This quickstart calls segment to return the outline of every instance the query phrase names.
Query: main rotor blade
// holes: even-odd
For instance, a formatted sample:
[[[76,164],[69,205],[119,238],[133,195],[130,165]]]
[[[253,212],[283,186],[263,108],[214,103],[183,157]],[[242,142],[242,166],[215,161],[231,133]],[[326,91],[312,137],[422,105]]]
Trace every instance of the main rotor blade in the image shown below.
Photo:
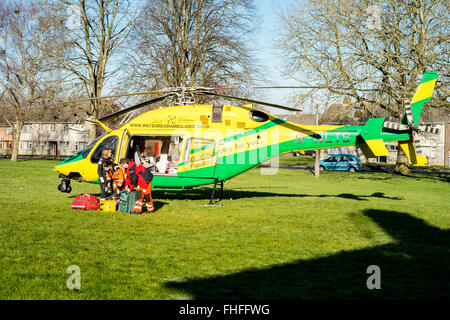
[[[106,99],[119,97],[130,96],[144,95],[148,94],[165,93],[172,92],[169,90],[162,90],[158,91],[153,91],[134,93],[121,94],[113,95],[96,97],[80,99],[78,100],[64,101],[56,103],[51,103],[39,106],[42,107],[55,106],[68,104],[72,103],[76,103],[94,100],[102,99]]]
[[[125,109],[119,111],[109,115],[103,117],[97,120],[101,121],[104,121],[117,116],[130,112],[130,111],[138,109],[163,100],[170,96],[174,95],[175,94],[171,93],[146,101],[141,103]]]
[[[379,91],[379,89],[375,88],[371,89],[353,88],[336,87],[328,86],[255,86],[252,88],[259,89],[317,89],[317,90],[321,89],[340,90],[350,90],[363,91],[368,92]]]
[[[246,98],[242,98],[238,97],[225,95],[221,94],[217,94],[212,92],[203,92],[203,94],[210,95],[227,98],[237,100],[248,102],[252,103],[265,105],[268,106],[285,110],[290,111],[297,111],[295,112],[301,111],[301,110],[276,104],[269,103],[255,100]]]
[[[252,88],[259,89],[275,89],[282,88],[280,89],[289,88],[295,88],[312,89],[325,89],[329,88],[342,89],[346,89],[344,88],[338,88],[326,86],[255,86]]]
[[[147,94],[166,93],[170,92],[170,90],[161,90],[157,91],[152,91],[133,93],[121,94],[106,96],[95,97],[82,99],[79,100],[69,101],[67,103],[81,102],[93,100],[104,99],[120,97],[127,96],[145,95]]]

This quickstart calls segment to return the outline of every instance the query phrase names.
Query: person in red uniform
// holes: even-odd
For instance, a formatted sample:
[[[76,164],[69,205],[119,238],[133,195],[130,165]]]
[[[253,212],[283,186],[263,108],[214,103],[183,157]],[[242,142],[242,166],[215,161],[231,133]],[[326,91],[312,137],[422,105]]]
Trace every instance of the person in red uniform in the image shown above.
[[[137,214],[141,214],[143,210],[143,199],[147,200],[145,204],[148,212],[154,212],[153,201],[151,195],[152,183],[153,175],[150,170],[150,169],[136,163],[125,158],[120,160],[120,167],[126,170],[125,191],[131,191],[136,189],[137,193],[137,199],[135,204],[133,213]]]
[[[114,195],[113,200],[117,201],[117,203],[120,199],[120,193],[125,187],[126,174],[126,170],[122,168],[119,166],[116,170],[112,176],[113,186]]]

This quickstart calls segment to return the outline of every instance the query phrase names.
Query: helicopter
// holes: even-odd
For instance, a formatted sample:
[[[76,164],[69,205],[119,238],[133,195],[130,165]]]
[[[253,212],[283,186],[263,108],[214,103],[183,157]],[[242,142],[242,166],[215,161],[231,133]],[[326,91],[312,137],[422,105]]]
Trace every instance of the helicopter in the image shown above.
[[[433,133],[434,128],[418,125],[419,120],[424,103],[431,100],[438,74],[434,71],[425,73],[410,103],[405,103],[405,115],[400,123],[386,122],[384,118],[371,118],[362,126],[328,125],[303,125],[290,122],[268,113],[254,108],[252,104],[233,105],[223,104],[195,104],[195,97],[199,95],[210,96],[259,104],[290,111],[300,111],[290,107],[217,93],[218,88],[171,88],[155,92],[162,95],[103,117],[96,121],[107,131],[92,142],[83,150],[57,164],[54,169],[62,180],[58,187],[61,192],[71,193],[70,181],[98,183],[97,164],[104,148],[112,149],[114,162],[118,163],[120,159],[127,158],[150,168],[154,174],[152,190],[181,191],[194,187],[214,184],[209,204],[212,205],[217,185],[220,184],[222,200],[224,182],[273,158],[286,153],[357,145],[367,158],[390,155],[384,142],[398,141],[413,166],[426,166],[426,156],[422,155],[418,134],[419,130]],[[138,109],[168,98],[176,98],[174,105],[148,111],[130,120],[116,129],[111,129],[101,122],[126,113],[128,115]],[[108,98],[121,95],[101,97]]]

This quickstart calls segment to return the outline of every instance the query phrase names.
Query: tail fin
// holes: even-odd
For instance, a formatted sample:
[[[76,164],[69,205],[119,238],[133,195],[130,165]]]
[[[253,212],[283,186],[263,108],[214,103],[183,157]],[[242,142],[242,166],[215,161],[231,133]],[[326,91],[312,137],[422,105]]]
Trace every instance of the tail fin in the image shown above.
[[[411,107],[414,121],[414,125],[417,126],[424,104],[431,99],[437,79],[438,74],[435,70],[430,72],[426,72],[423,77],[411,101]],[[407,125],[411,125],[407,119],[406,114],[402,119],[401,123]]]
[[[435,86],[438,74],[436,71],[425,73],[420,84],[411,101],[411,106],[406,108],[406,113],[402,120],[402,124],[417,127],[420,116],[425,102],[430,101]],[[422,155],[419,138],[417,140],[417,129],[411,129],[411,139],[407,141],[399,141],[399,145],[403,150],[411,162],[412,166],[425,166],[427,161],[426,156]]]

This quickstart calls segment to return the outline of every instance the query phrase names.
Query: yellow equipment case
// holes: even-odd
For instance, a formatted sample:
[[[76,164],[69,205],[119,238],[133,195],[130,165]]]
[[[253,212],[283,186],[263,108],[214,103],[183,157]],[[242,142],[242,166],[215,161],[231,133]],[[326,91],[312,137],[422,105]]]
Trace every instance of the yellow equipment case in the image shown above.
[[[105,201],[100,201],[100,209],[105,212],[116,212],[117,208],[117,203],[113,200],[103,200]]]

